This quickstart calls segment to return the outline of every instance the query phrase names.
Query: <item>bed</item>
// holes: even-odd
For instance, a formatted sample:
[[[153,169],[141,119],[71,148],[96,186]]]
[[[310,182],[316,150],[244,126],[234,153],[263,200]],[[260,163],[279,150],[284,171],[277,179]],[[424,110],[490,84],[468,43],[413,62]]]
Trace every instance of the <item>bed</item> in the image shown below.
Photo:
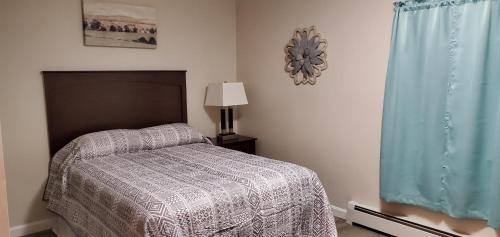
[[[312,171],[301,166],[213,146],[208,139],[187,124],[185,75],[183,71],[121,71],[117,72],[44,72],[44,76],[50,149],[53,156],[49,170],[49,179],[44,196],[48,203],[48,208],[63,218],[77,236],[295,236],[336,236],[336,230],[327,195],[317,175]]]

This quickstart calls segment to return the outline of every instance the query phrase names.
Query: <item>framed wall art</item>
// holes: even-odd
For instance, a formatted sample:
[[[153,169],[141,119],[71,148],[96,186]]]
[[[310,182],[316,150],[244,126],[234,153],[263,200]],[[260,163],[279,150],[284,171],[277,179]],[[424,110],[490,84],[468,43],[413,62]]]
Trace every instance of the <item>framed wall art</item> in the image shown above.
[[[152,7],[137,5],[132,1],[100,0],[83,0],[83,18],[84,40],[85,45],[90,46],[120,47],[135,48],[147,48],[152,49],[156,48],[157,42],[157,29],[156,10]]]

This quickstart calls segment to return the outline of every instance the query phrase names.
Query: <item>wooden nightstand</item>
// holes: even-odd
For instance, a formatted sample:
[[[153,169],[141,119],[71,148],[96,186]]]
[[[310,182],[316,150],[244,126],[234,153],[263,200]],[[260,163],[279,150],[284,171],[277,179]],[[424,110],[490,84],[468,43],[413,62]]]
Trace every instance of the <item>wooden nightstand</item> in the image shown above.
[[[224,141],[218,140],[215,138],[211,138],[212,143],[217,146],[220,146],[226,148],[243,152],[256,155],[255,148],[255,142],[257,139],[255,138],[238,135],[237,134],[237,138],[229,140]]]

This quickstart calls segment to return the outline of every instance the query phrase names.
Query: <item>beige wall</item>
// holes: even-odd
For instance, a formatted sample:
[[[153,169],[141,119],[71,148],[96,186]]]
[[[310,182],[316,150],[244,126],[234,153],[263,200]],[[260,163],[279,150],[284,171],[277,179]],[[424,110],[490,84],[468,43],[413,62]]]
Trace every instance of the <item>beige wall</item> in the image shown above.
[[[10,218],[12,226],[28,223],[46,218],[51,216],[41,198],[47,175],[47,168],[49,159],[42,78],[39,71],[46,70],[124,70],[147,69],[187,69],[188,113],[189,123],[209,135],[215,135],[217,111],[206,110],[203,104],[207,83],[227,80],[234,81],[236,77],[236,55],[235,2],[231,0],[153,0],[149,2],[158,9],[158,38],[159,44],[157,50],[90,47],[84,47],[81,26],[81,0],[47,0],[41,1],[19,0],[2,0],[0,8],[0,30],[0,45],[5,46],[0,53],[0,118],[2,122],[5,148]]]
[[[6,184],[6,180],[5,167],[3,146],[2,131],[0,124],[0,236],[9,236],[9,222],[7,201]],[[6,64],[6,57],[3,53],[6,47],[6,45],[0,43],[0,65]],[[0,22],[4,22],[6,20],[4,17],[4,11],[5,5],[4,1],[0,1]],[[4,80],[0,70],[0,81]]]
[[[239,115],[239,133],[258,137],[257,149],[259,154],[304,165],[316,171],[320,176],[334,205],[345,209],[349,199],[376,208],[382,207],[378,197],[379,163],[379,149],[384,87],[390,41],[392,21],[392,0],[375,1],[371,0],[237,0],[237,29],[238,81],[244,81],[250,104],[241,108]],[[328,51],[329,67],[315,86],[295,86],[284,69],[284,48],[296,27],[307,27],[315,24],[329,42]],[[409,219],[448,230],[447,226],[464,233],[472,233],[476,236],[500,236],[490,228],[485,228],[484,222],[455,220],[417,208],[384,205],[385,211],[412,216]]]

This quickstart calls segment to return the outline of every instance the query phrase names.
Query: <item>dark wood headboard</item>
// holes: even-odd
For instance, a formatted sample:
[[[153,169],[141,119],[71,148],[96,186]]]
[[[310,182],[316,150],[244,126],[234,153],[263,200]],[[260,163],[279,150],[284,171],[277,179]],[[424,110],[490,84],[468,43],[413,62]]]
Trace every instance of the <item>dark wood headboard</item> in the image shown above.
[[[43,72],[50,150],[51,156],[72,140],[87,133],[113,129],[134,129],[170,123],[181,122],[187,123],[186,80],[186,71],[47,71]]]

